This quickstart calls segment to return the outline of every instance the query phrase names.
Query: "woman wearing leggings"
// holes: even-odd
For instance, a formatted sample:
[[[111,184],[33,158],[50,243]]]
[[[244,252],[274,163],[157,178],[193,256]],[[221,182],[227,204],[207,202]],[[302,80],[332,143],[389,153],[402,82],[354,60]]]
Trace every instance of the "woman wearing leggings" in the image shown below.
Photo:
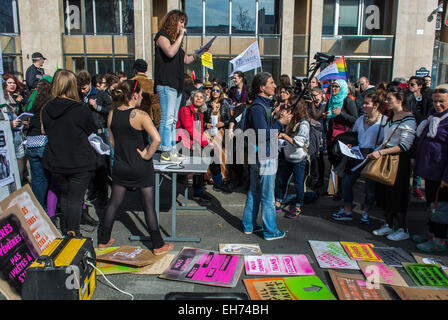
[[[136,109],[142,101],[142,90],[137,80],[125,80],[112,92],[113,108],[108,117],[108,126],[110,134],[110,141],[115,150],[115,157],[112,172],[112,195],[104,216],[100,224],[98,238],[98,248],[104,248],[109,246],[115,241],[111,236],[114,221],[118,210],[124,199],[128,188],[136,188],[140,190],[145,219],[151,239],[154,254],[159,255],[170,251],[174,246],[170,244],[165,244],[161,235],[155,210],[154,175],[154,170],[152,157],[161,143],[161,138],[150,117],[146,112]],[[151,137],[152,144],[148,144],[147,133]]]

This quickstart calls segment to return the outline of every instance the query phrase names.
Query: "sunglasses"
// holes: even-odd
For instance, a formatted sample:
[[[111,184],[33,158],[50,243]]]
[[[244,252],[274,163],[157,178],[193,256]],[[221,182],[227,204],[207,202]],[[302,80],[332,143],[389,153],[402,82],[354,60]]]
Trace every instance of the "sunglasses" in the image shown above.
[[[220,90],[218,89],[212,89],[211,92],[215,92],[220,93]]]

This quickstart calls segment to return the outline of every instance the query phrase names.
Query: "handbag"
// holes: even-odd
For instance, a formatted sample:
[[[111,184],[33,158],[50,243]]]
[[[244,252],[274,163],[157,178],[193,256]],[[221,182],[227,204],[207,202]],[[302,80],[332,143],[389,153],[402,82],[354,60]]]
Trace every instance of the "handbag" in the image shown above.
[[[396,179],[398,171],[399,159],[399,154],[386,154],[375,160],[370,160],[361,172],[361,175],[369,179],[387,186],[394,186]],[[384,144],[382,145],[381,150],[385,147],[396,132],[403,120],[402,120],[395,129]]]
[[[437,190],[435,200],[431,205],[431,211],[430,218],[431,222],[432,222],[443,224],[448,224],[448,202],[444,201],[439,201],[440,186]]]

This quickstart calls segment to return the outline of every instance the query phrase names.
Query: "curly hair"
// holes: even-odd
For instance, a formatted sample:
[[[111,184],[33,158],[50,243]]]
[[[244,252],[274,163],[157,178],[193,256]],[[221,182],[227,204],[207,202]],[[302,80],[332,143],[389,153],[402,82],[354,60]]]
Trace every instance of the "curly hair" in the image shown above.
[[[3,86],[3,90],[6,90],[6,81],[9,79],[13,79],[16,85],[16,89],[15,92],[20,92],[22,90],[22,86],[20,82],[14,75],[10,73],[7,73],[3,75],[3,79],[4,81]]]
[[[169,39],[172,44],[176,41],[178,35],[177,26],[178,28],[178,23],[181,19],[185,22],[185,26],[186,26],[188,22],[188,18],[186,14],[183,12],[179,10],[173,10],[169,12],[160,20],[159,30],[163,30],[164,31],[168,34],[170,38]]]

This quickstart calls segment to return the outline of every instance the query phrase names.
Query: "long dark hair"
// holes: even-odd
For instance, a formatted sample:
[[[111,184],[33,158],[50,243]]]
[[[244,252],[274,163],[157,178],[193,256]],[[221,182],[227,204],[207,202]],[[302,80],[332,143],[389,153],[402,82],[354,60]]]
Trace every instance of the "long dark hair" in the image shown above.
[[[310,121],[310,119],[308,111],[308,106],[304,99],[302,98],[294,109],[293,112],[293,116],[287,128],[286,133],[288,136],[293,137],[293,135],[297,132],[298,128],[296,125],[305,119],[305,120]]]
[[[130,101],[132,100],[133,93],[137,93],[141,91],[141,88],[137,80],[125,80],[117,86],[117,88],[111,92],[112,99],[113,101],[112,106],[113,110],[123,105],[128,106]]]

